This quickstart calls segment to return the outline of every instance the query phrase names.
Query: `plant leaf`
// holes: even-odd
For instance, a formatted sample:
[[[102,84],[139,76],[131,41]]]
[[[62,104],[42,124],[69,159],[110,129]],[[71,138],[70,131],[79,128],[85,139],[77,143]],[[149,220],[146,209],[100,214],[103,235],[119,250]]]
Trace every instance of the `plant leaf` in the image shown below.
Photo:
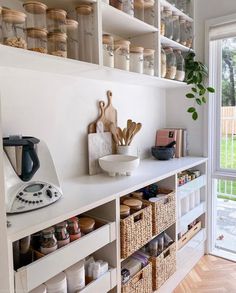
[[[195,110],[195,112],[193,112],[192,117],[192,119],[196,121],[198,118],[198,114]]]
[[[207,87],[208,92],[213,93],[215,93],[215,89],[211,87]]]
[[[202,97],[202,102],[205,103],[207,102],[205,97]]]
[[[203,90],[202,88],[199,92],[200,97],[201,96],[205,94],[206,90],[204,87]]]
[[[201,105],[202,103],[201,99],[197,98],[196,101],[198,105]]]
[[[192,90],[194,93],[197,93],[197,89],[193,87]]]
[[[204,87],[203,85],[199,83],[198,85],[197,83],[197,87],[201,90],[205,88]]]
[[[189,107],[191,108],[188,108],[187,112],[192,113],[193,113],[197,110],[193,107]]]
[[[186,94],[186,97],[190,99],[193,98],[195,98],[194,94],[190,93]]]

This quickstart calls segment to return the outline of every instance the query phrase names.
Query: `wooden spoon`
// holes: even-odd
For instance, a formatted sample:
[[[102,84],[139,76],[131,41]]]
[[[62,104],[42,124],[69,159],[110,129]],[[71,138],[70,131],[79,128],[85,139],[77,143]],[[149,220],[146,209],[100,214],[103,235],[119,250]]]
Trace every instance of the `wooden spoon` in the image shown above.
[[[142,124],[141,123],[137,123],[136,126],[136,127],[133,133],[130,138],[128,146],[129,145],[130,145],[135,135],[139,132],[142,127]]]
[[[123,144],[124,146],[123,142],[123,133],[120,127],[117,127],[116,129],[117,131],[116,132],[119,140],[122,146]]]
[[[126,141],[126,145],[129,145],[129,140],[130,142],[131,136],[132,136],[134,131],[135,131],[136,127],[136,123],[134,122],[132,122],[129,128],[130,129],[127,129]]]
[[[129,129],[132,123],[132,121],[133,120],[129,119],[127,121],[127,131]]]

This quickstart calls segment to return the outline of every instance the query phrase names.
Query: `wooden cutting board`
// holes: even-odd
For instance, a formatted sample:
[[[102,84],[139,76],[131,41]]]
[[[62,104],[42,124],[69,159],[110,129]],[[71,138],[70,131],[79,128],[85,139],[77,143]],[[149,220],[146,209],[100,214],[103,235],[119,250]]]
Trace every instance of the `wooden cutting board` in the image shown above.
[[[104,132],[104,129],[103,124],[100,120],[96,125],[96,133],[92,133],[88,134],[88,146],[89,166],[89,175],[93,175],[101,173],[102,171],[99,165],[98,159],[102,157],[107,155],[112,154],[112,136],[110,132]]]
[[[104,132],[110,132],[110,126],[111,122],[105,117],[105,102],[103,101],[99,101],[100,116],[93,122],[89,124],[88,129],[88,133],[96,133],[96,129],[97,125],[98,122],[102,122],[103,126]]]
[[[109,89],[107,92],[108,103],[106,107],[105,108],[105,119],[111,122],[112,124],[113,122],[116,128],[117,126],[117,110],[113,107],[112,102],[112,93]]]

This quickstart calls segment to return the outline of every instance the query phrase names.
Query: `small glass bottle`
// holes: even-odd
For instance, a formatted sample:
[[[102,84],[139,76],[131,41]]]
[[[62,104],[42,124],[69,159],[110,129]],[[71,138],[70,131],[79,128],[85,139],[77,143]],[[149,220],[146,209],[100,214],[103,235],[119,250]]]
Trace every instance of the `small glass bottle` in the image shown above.
[[[149,1],[144,1],[144,21],[149,24],[153,26],[155,25],[155,9],[154,4],[156,3],[152,0],[147,0]]]
[[[115,67],[116,68],[124,70],[129,71],[130,65],[130,42],[126,40],[119,40],[114,42],[114,47],[115,51],[114,55]]]
[[[154,68],[155,58],[154,53],[155,55],[155,50],[151,49],[144,49],[144,58],[143,73],[149,75],[154,76]]]
[[[167,62],[165,50],[162,48],[161,49],[161,77],[164,78],[166,77],[166,72]]]
[[[186,46],[187,42],[187,37],[186,24],[186,20],[182,17],[180,17],[180,43],[185,46]]]
[[[167,47],[166,49],[165,47],[166,59],[166,65],[167,63],[166,70],[166,78],[169,79],[175,79],[177,67],[176,66],[176,58],[172,48],[171,47]]]
[[[79,51],[78,36],[78,22],[72,19],[66,19],[66,23],[67,39],[67,49],[68,53],[67,56],[68,58],[78,60]]]
[[[66,33],[66,19],[67,13],[65,10],[52,8],[47,10],[47,28],[49,33],[55,33],[53,32],[60,33]]]
[[[80,44],[79,53],[79,59],[86,62],[95,63],[94,60],[94,47],[93,43],[94,29],[94,24],[93,5],[89,3],[85,4],[80,4],[80,5],[76,7],[77,17],[78,15],[79,31],[79,46]]]
[[[26,1],[23,5],[24,8],[26,12],[27,17],[26,20],[26,27],[29,28],[38,28],[45,29],[47,28],[46,19],[46,14],[47,6],[44,4],[40,2],[36,1]]]
[[[144,21],[144,0],[134,0],[134,16],[142,21]]]
[[[70,240],[71,242],[76,240],[80,238],[81,238],[81,232],[79,226],[78,219],[77,217],[73,217],[67,220],[68,223],[68,226],[67,231],[68,231],[70,236]]]
[[[180,23],[178,14],[177,14],[173,12],[173,40],[177,42],[180,42]]]
[[[173,24],[172,11],[167,8],[164,8],[163,15],[164,13],[165,29],[165,37],[169,38],[170,39],[174,38],[173,37]]]
[[[44,229],[42,232],[42,236],[41,241],[40,250],[42,254],[46,255],[56,250],[57,250],[58,246],[56,237],[55,236],[55,231],[54,227],[49,227],[51,228]]]
[[[123,12],[124,12],[133,17],[134,15],[134,0],[124,0],[123,3],[123,10],[122,8]]]
[[[143,74],[143,54],[144,48],[142,47],[134,47],[134,46],[130,48],[130,71]]]
[[[2,12],[2,20],[3,40],[3,44],[6,45],[19,48],[26,49],[27,49],[27,46],[25,34],[25,29],[24,31],[25,25],[26,16],[24,13],[17,11],[9,9],[3,9]]]
[[[107,34],[103,34],[103,65],[106,66],[113,68],[114,66],[114,44],[113,37],[111,35]]]
[[[164,8],[165,7],[161,6],[161,26],[160,33],[163,37],[165,34],[165,19]]]
[[[60,223],[55,226],[56,233],[55,234],[57,240],[58,246],[58,248],[62,247],[70,243],[70,236],[67,230],[68,225],[66,221]]]
[[[185,77],[185,62],[184,58],[181,53],[181,50],[175,50],[174,53],[175,53],[177,68],[175,79],[179,81],[184,81]]]
[[[48,53],[55,56],[67,58],[67,35],[64,33],[57,33],[53,32],[55,33],[49,33],[48,36]]]
[[[187,21],[186,22],[186,45],[188,48],[192,48],[193,46],[193,32],[192,23]]]
[[[36,52],[43,53],[47,54],[47,32],[45,29],[29,28],[27,30],[27,38],[28,50],[34,51]]]

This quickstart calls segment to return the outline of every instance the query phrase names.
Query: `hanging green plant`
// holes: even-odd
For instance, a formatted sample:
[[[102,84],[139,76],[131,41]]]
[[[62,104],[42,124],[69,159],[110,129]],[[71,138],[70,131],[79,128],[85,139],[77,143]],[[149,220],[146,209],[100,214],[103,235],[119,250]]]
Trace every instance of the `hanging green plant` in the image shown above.
[[[207,100],[206,96],[208,92],[209,93],[214,93],[215,89],[212,87],[206,86],[205,82],[208,76],[208,69],[206,65],[199,61],[195,61],[195,53],[191,52],[190,52],[186,55],[185,59],[186,81],[188,85],[192,85],[191,91],[186,94],[186,98],[190,99],[194,99],[195,104],[199,105],[200,106],[206,104]],[[193,106],[188,108],[187,112],[191,114],[193,120],[197,120],[198,118],[198,114],[196,106],[195,105]]]

